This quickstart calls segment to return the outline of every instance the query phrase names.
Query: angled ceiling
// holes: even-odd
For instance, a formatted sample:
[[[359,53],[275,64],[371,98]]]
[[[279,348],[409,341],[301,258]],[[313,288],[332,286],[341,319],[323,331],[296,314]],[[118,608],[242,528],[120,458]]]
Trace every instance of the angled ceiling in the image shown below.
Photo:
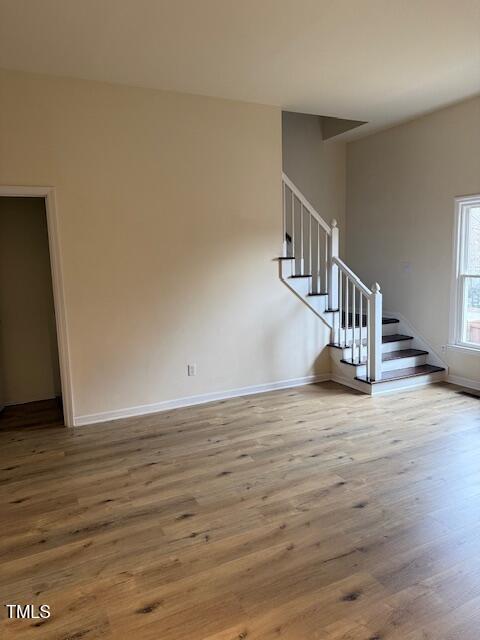
[[[365,134],[480,93],[480,0],[0,0],[0,67],[180,91],[276,105],[288,110],[365,121],[369,123],[342,135],[347,138]]]

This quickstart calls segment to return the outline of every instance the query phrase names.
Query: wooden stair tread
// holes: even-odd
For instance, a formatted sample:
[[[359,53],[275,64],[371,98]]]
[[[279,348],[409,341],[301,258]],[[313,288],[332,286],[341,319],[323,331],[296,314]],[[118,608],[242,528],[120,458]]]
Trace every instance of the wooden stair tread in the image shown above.
[[[382,379],[377,381],[369,381],[366,376],[357,376],[355,379],[364,383],[374,385],[397,380],[425,375],[443,371],[446,370],[442,367],[430,365],[420,365],[418,366],[382,372]]]
[[[421,350],[415,349],[403,349],[405,350],[400,350],[388,352],[382,354],[382,362],[390,361],[400,359],[425,355],[428,355],[428,351]],[[349,365],[356,366],[365,365],[367,360],[364,360],[360,363],[347,359],[342,359],[341,362]]]
[[[400,334],[390,334],[392,335],[388,335],[382,336],[382,344],[385,344],[393,342],[409,340],[413,339],[413,336],[411,336]]]
[[[413,357],[425,355],[428,355],[428,351],[416,349],[402,349],[404,350],[399,350],[388,352],[382,354],[382,361],[388,361],[398,359]]]
[[[392,324],[395,323],[399,323],[399,319],[388,317],[382,317],[382,325]],[[355,328],[359,328],[360,324],[360,314],[356,313],[355,316]],[[353,315],[350,311],[348,314],[348,329],[352,328],[352,321]],[[362,313],[362,327],[367,327],[367,315]],[[342,312],[342,328],[345,328],[345,312]]]
[[[313,293],[309,293],[307,296],[307,297],[324,296],[328,296],[328,293],[324,292],[317,292]]]

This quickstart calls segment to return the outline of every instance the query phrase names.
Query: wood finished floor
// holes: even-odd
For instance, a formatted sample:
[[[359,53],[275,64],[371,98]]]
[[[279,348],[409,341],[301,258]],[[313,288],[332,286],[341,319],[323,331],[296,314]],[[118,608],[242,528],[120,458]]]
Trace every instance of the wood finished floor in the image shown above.
[[[56,423],[54,408],[37,407],[37,419],[12,413],[0,421],[0,492],[2,520],[0,534],[0,603],[49,604],[53,613],[49,621],[6,620],[6,609],[1,606],[0,635],[3,639],[85,640],[94,638],[144,640],[473,640],[480,638],[480,400],[445,384],[376,399],[326,383],[173,411],[141,418],[68,430]]]

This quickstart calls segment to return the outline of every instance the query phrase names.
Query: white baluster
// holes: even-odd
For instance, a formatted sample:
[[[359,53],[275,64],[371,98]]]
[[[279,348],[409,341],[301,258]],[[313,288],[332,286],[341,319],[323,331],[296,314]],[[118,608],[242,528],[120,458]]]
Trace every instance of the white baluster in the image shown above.
[[[300,246],[301,250],[300,261],[300,275],[304,275],[304,218],[304,207],[302,202],[300,202]]]
[[[318,222],[317,223],[317,276],[316,280],[317,284],[317,293],[320,293],[322,291],[321,286],[322,286],[321,279],[321,270],[320,266],[321,262],[320,257],[320,226]]]
[[[381,379],[382,371],[382,296],[379,284],[375,283],[372,287],[372,293],[370,301],[369,328],[368,326],[369,335],[368,354],[370,374],[371,381],[377,381]]]
[[[329,245],[328,266],[328,271],[329,275],[328,282],[329,307],[334,309],[338,308],[338,290],[337,285],[338,279],[337,277],[338,269],[337,265],[333,263],[332,259],[335,257],[339,257],[339,231],[337,225],[337,221],[333,218],[331,225],[331,232]]]
[[[338,340],[338,344],[343,347],[342,336],[342,325],[343,303],[343,271],[338,271],[339,285],[338,289],[339,297],[338,295],[339,303],[339,307],[338,336],[339,336]]]
[[[329,235],[326,233],[324,233],[324,265],[323,288],[322,292],[328,292],[329,288],[329,246]],[[330,297],[327,299],[329,300],[328,304],[329,308],[332,308],[330,302]]]
[[[350,277],[346,276],[345,281],[345,300],[344,321],[343,319],[344,325],[344,343],[346,347],[348,344],[348,324],[349,302],[349,278]]]
[[[353,305],[352,306],[352,348],[351,353],[352,363],[356,362],[355,361],[355,334],[356,320],[355,316],[356,308],[356,288],[354,283],[352,281],[352,301]]]
[[[288,253],[287,254],[288,249],[287,244],[287,233],[286,210],[286,187],[285,182],[282,181],[282,187],[283,209],[283,232],[282,253],[283,257],[287,257]]]
[[[358,361],[359,365],[362,361],[362,344],[363,322],[363,293],[359,290],[359,318],[360,322],[359,327],[359,342]]]
[[[367,380],[370,380],[370,328],[372,321],[372,301],[367,297]]]
[[[293,190],[291,192],[291,214],[292,236],[292,256],[295,258],[292,262],[292,275],[296,275],[296,261],[297,255],[296,257],[295,238],[295,196]]]
[[[310,211],[308,211],[308,273],[310,273],[312,277],[312,282],[313,284],[313,279],[312,256],[312,216],[310,215]]]

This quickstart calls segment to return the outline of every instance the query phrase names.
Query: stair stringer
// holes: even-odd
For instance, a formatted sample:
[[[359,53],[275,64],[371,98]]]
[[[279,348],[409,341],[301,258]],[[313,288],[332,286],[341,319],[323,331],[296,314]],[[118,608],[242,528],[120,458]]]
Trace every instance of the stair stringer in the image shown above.
[[[330,330],[333,330],[334,324],[339,318],[339,311],[329,311],[325,309],[325,305],[328,304],[328,296],[309,296],[311,280],[311,276],[297,277],[299,278],[292,277],[292,270],[294,258],[283,258],[279,260],[279,272],[280,278],[287,287],[319,318],[327,325]]]

